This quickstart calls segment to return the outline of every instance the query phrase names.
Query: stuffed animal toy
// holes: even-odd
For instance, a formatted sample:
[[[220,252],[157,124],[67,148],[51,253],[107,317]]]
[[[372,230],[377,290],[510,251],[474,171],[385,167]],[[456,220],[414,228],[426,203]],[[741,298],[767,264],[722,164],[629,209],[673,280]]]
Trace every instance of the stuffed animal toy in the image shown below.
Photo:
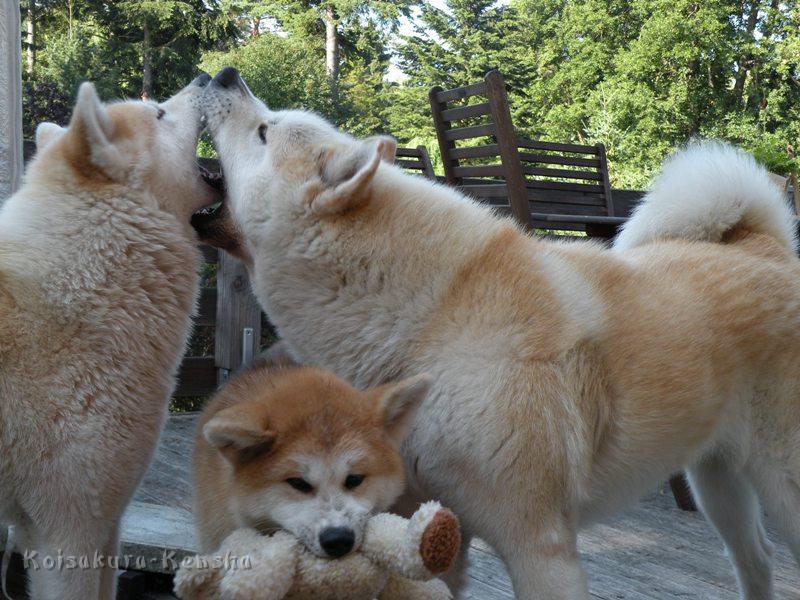
[[[452,597],[446,585],[434,577],[450,568],[459,552],[461,541],[458,521],[454,514],[435,501],[422,505],[410,519],[387,513],[375,514],[367,523],[362,544],[358,550],[338,559],[321,558],[310,553],[300,541],[284,530],[267,537],[252,529],[239,529],[227,537],[216,555],[198,556],[184,561],[175,576],[175,593],[183,600],[446,600]],[[249,557],[249,564],[245,565],[244,557]]]

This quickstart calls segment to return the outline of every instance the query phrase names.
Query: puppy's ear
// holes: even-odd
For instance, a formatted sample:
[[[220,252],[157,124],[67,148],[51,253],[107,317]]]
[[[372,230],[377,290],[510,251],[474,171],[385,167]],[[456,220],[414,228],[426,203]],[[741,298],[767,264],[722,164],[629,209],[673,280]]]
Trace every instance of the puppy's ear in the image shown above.
[[[37,127],[35,137],[37,152],[40,152],[57,140],[61,138],[66,131],[67,130],[54,123],[50,122],[42,122]]]
[[[357,208],[369,198],[369,187],[381,161],[392,163],[397,145],[396,140],[387,136],[374,136],[358,142],[343,152],[330,148],[323,149],[317,158],[322,180],[322,190],[312,199],[312,209],[319,214],[336,214]]]
[[[86,176],[90,177],[99,173],[107,178],[114,180],[121,176],[123,167],[122,155],[115,144],[116,127],[109,115],[106,107],[102,104],[92,83],[84,82],[80,87],[68,130],[68,137],[74,166]]]
[[[242,403],[221,410],[204,425],[202,432],[204,439],[210,444],[218,449],[225,458],[235,464],[243,464],[252,459],[267,453],[273,449],[277,436],[276,432],[270,430],[263,405],[256,403]]]
[[[407,435],[409,428],[418,408],[426,396],[432,385],[433,381],[432,377],[426,374],[422,374],[380,388],[381,394],[378,404],[379,415],[383,426],[391,440],[399,447]]]

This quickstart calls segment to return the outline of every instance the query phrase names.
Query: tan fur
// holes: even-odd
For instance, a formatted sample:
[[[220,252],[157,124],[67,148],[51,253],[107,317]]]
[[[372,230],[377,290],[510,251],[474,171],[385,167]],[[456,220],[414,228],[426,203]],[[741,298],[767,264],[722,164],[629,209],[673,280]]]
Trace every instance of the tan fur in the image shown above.
[[[201,546],[205,551],[213,551],[237,527],[256,527],[264,531],[280,527],[291,529],[291,524],[280,522],[280,507],[269,504],[300,504],[305,497],[286,483],[289,478],[306,476],[302,457],[315,457],[321,461],[337,461],[341,456],[351,454],[356,458],[349,464],[350,472],[365,476],[364,482],[348,493],[357,502],[378,511],[393,503],[404,487],[403,467],[394,433],[398,427],[405,431],[405,423],[390,423],[380,399],[397,386],[387,386],[361,392],[329,373],[318,369],[276,369],[261,367],[251,369],[232,380],[205,408],[198,425],[194,456],[195,515]],[[209,427],[220,421],[239,424],[234,427],[239,433],[231,437],[248,439],[235,447],[209,443]],[[300,523],[298,535],[315,523]],[[341,489],[343,480],[335,483]]]
[[[235,180],[229,204],[253,258],[254,291],[295,359],[331,369],[361,387],[424,371],[436,380],[403,449],[416,498],[438,498],[459,514],[466,535],[480,535],[506,559],[518,599],[577,599],[589,596],[576,545],[578,529],[621,509],[677,470],[688,466],[701,505],[728,545],[745,599],[772,599],[768,543],[761,528],[759,499],[777,520],[796,558],[800,556],[800,335],[800,263],[791,250],[788,219],[775,194],[764,194],[757,172],[742,204],[727,179],[698,187],[714,201],[687,208],[682,195],[671,212],[669,184],[658,188],[659,207],[644,207],[628,226],[627,245],[612,251],[590,243],[561,243],[537,240],[455,191],[381,163],[355,209],[327,215],[313,210],[314,198],[328,192],[319,174],[328,167],[319,149],[335,146],[340,155],[363,153],[364,144],[339,132],[314,115],[294,111],[274,112],[248,98],[210,87],[210,105],[231,99],[231,116],[210,112],[209,123],[228,178]],[[264,146],[233,133],[260,120],[270,123]],[[659,220],[647,220],[653,210],[669,221],[668,241],[659,238]],[[715,173],[728,173],[727,151],[714,154]],[[668,181],[679,181],[687,160],[678,160]],[[725,214],[727,225],[713,221],[713,206]],[[754,170],[754,161],[733,162]],[[723,199],[715,188],[734,194]],[[694,242],[679,239],[685,230]],[[698,171],[690,181],[705,181]]]
[[[67,131],[49,125],[41,139],[46,142],[29,167],[22,190],[3,204],[0,222],[0,519],[17,526],[19,551],[36,552],[41,562],[46,556],[118,556],[118,523],[150,460],[158,438],[190,328],[197,293],[199,256],[188,216],[212,198],[194,170],[191,179],[178,180],[193,168],[199,116],[190,104],[197,91],[189,88],[163,105],[175,122],[156,121],[157,106],[133,102],[103,107],[85,83],[79,99],[107,117],[108,139],[100,143],[87,140],[89,127],[77,113]],[[32,598],[114,598],[116,572],[110,569],[30,570]]]

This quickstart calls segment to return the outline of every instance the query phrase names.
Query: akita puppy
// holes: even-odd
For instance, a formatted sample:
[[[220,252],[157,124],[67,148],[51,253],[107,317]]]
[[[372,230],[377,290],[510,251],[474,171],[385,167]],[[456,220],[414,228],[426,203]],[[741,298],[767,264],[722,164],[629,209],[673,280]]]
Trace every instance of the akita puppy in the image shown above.
[[[770,550],[762,529],[760,501],[776,520],[796,557],[800,558],[800,278],[792,213],[753,158],[724,145],[698,145],[673,159],[612,250],[590,243],[560,243],[536,239],[455,190],[403,172],[390,164],[395,144],[388,138],[352,139],[313,114],[295,111],[273,112],[252,96],[232,68],[219,73],[206,93],[208,122],[227,177],[229,208],[251,257],[254,291],[296,359],[329,368],[361,388],[426,371],[435,380],[417,415],[403,450],[411,482],[421,496],[439,498],[460,516],[466,535],[480,535],[499,551],[509,567],[518,599],[588,598],[587,584],[575,543],[580,528],[621,509],[676,470],[688,466],[695,494],[726,543],[746,599],[771,598]]]
[[[189,331],[198,287],[199,254],[196,235],[190,225],[191,214],[219,197],[199,176],[194,156],[202,122],[197,100],[210,77],[204,74],[175,96],[162,104],[133,102],[103,105],[91,84],[82,84],[68,129],[45,123],[37,129],[37,154],[26,173],[24,185],[0,210],[0,521],[16,525],[17,547],[41,563],[48,557],[95,563],[95,555],[106,563],[117,558],[119,520],[149,462],[160,433]],[[31,598],[65,600],[114,599],[117,570],[110,568],[65,568],[29,570]]]
[[[339,558],[360,546],[367,518],[391,506],[404,490],[404,471],[399,449],[418,406],[428,390],[431,381],[426,375],[361,392],[326,371],[311,368],[285,369],[262,367],[249,370],[231,381],[205,408],[198,427],[194,455],[195,519],[202,551],[212,553],[235,528],[250,527],[269,533],[279,528],[293,532],[314,554]]]

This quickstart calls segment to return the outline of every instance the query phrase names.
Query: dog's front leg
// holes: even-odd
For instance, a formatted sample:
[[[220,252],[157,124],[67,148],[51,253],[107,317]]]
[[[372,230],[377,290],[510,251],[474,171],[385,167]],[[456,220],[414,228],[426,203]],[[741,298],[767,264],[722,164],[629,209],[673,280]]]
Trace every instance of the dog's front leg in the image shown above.
[[[513,584],[515,596],[518,600],[587,600],[589,596],[585,573],[577,549],[577,537],[573,528],[559,519],[545,527],[528,528],[521,526],[523,521],[519,520],[507,529],[505,539],[496,541],[496,547],[506,562]]]
[[[98,568],[94,563],[95,554],[103,548],[98,538],[86,537],[80,534],[86,532],[74,532],[78,535],[48,539],[47,533],[30,549],[26,549],[27,555],[32,557],[29,563],[33,565],[26,569],[29,580],[29,591],[31,600],[52,600],[83,599],[114,600],[106,596],[100,596],[100,584],[105,568]],[[66,563],[73,558],[78,562],[74,565]],[[61,565],[58,560],[63,555],[65,562]]]
[[[102,569],[100,584],[100,594],[99,598],[106,598],[115,599],[117,595],[117,586],[118,574],[117,569],[107,566]],[[119,531],[120,523],[118,520],[113,526],[104,549],[105,556],[110,557],[119,556]]]

